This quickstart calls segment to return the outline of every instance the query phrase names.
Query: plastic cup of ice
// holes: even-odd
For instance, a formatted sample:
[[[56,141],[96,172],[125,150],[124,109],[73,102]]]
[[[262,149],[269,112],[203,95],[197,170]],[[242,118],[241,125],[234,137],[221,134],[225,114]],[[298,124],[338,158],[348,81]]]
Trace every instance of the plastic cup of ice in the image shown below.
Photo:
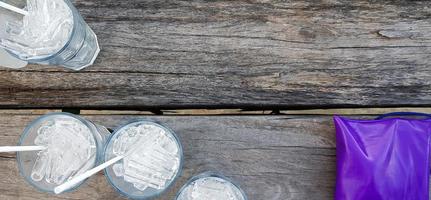
[[[105,174],[110,184],[122,195],[132,199],[150,199],[160,195],[168,189],[175,181],[181,172],[183,160],[182,146],[174,132],[170,129],[157,123],[148,121],[136,121],[128,124],[117,129],[108,140],[105,150],[105,162],[117,156],[126,155],[123,159],[105,169]]]
[[[230,180],[222,175],[218,174],[214,172],[205,172],[193,177],[181,188],[176,197],[176,200],[228,200],[248,200],[245,194],[241,188]]]
[[[0,47],[4,48],[12,55],[22,60],[30,63],[34,63],[52,65],[60,65],[75,70],[79,70],[93,64],[100,51],[96,35],[87,24],[77,10],[69,0],[27,0],[27,6],[28,14],[18,17],[10,18],[10,12],[0,9],[0,24],[0,28],[7,30],[0,34]]]
[[[81,174],[97,165],[101,161],[105,142],[110,132],[105,127],[98,125],[76,115],[65,113],[52,113],[42,116],[30,123],[25,129],[18,144],[20,146],[30,146],[34,145],[43,146],[47,148],[41,151],[17,152],[17,160],[20,173],[25,179],[30,184],[42,192],[54,193],[54,188],[72,178]],[[65,193],[76,188],[85,181],[81,181]]]

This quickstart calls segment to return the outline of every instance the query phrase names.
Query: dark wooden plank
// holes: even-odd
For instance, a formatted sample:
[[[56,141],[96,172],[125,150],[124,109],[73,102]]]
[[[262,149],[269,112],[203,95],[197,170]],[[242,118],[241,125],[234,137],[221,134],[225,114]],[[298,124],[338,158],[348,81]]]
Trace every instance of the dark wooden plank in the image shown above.
[[[285,199],[309,199],[313,200],[332,199],[333,195],[335,176],[335,141],[332,124],[330,117],[248,116],[169,116],[165,117],[126,115],[86,115],[87,118],[97,123],[113,128],[133,119],[140,118],[156,120],[172,128],[179,136],[184,147],[185,160],[184,171],[172,189],[159,199],[172,200],[179,188],[192,176],[207,170],[219,171],[239,183],[248,195],[250,200],[272,199],[276,200]],[[0,199],[101,199],[106,200],[121,199],[108,184],[101,173],[93,177],[75,192],[59,196],[48,195],[37,191],[25,183],[19,175],[13,154],[2,154],[0,158]],[[0,145],[6,145],[15,144],[24,126],[39,115],[17,114],[0,114],[0,126],[2,130],[0,137]]]
[[[431,97],[431,70],[428,60],[431,50],[431,1],[391,1],[345,0],[323,1],[306,0],[301,1],[251,0],[216,1],[202,0],[187,1],[123,0],[76,0],[75,4],[99,37],[102,50],[96,64],[79,73],[75,73],[57,68],[33,66],[18,71],[4,70],[0,71],[0,107],[75,107],[88,108],[92,107],[117,108],[206,108],[210,107],[223,108],[265,107],[269,108],[385,106],[429,106]]]

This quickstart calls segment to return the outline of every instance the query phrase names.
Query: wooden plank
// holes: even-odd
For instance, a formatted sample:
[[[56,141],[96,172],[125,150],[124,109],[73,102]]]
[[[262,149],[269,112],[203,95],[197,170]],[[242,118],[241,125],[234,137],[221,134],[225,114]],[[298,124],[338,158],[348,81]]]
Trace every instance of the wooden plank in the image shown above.
[[[218,171],[235,180],[245,191],[248,195],[250,200],[271,199],[309,199],[313,200],[332,199],[333,195],[335,176],[335,141],[332,124],[330,117],[292,116],[149,116],[124,115],[85,115],[88,119],[111,128],[121,125],[132,119],[140,118],[158,121],[170,127],[178,134],[184,147],[185,163],[183,173],[173,187],[164,195],[160,199],[172,200],[179,188],[192,176],[207,170]],[[101,173],[94,177],[76,191],[65,195],[55,196],[38,192],[27,184],[19,175],[13,154],[0,154],[0,199],[102,199],[106,200],[121,199],[109,185]],[[24,126],[39,115],[19,114],[0,115],[0,126],[2,130],[0,137],[0,145],[6,145],[15,144]]]
[[[0,70],[0,106],[11,108],[67,107],[132,109],[155,108],[288,108],[382,106],[431,106],[431,70],[428,60],[431,50],[431,22],[428,17],[431,10],[431,1],[370,1],[366,0],[300,1],[252,0],[214,1],[203,0],[187,1],[122,0],[76,0],[75,4],[98,36],[102,50],[94,66],[78,73],[50,67],[33,66],[20,70]]]

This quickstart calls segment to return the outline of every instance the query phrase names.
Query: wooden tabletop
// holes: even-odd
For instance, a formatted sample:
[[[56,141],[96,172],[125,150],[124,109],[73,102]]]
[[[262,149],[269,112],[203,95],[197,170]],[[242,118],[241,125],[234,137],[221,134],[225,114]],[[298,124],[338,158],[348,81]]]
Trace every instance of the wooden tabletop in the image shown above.
[[[75,0],[74,4],[98,37],[101,51],[94,65],[77,72],[58,67],[34,65],[18,70],[0,69],[0,109],[15,109],[11,112],[0,110],[0,145],[16,145],[19,135],[29,122],[49,110],[30,111],[26,109],[63,109],[79,112],[87,109],[104,110],[96,114],[88,112],[82,116],[110,128],[115,128],[131,119],[143,118],[156,120],[168,126],[178,133],[185,151],[185,164],[183,173],[175,185],[159,199],[172,200],[176,192],[190,177],[208,170],[217,171],[236,181],[245,191],[250,200],[270,200],[303,199],[312,200],[333,199],[335,176],[335,139],[331,117],[326,115],[282,115],[279,110],[290,109],[381,107],[431,107],[431,68],[428,64],[431,52],[431,1],[406,1],[330,0],[326,1],[226,0]],[[95,199],[100,200],[123,199],[109,186],[102,173],[92,178],[76,191],[58,196],[42,193],[29,186],[18,173],[14,154],[0,154],[0,199]],[[229,109],[263,111],[244,115],[220,112],[222,115],[188,113],[184,116],[166,114],[165,109],[177,114],[179,109]],[[127,110],[116,115],[114,110]]]
[[[428,63],[431,50],[431,1],[377,1],[355,0],[314,1],[308,0],[297,1],[243,0],[223,1],[97,0],[76,0],[75,4],[97,35],[102,50],[94,65],[80,72],[74,72],[59,68],[34,66],[18,70],[0,70],[0,106],[11,108],[35,108],[68,107],[118,109],[181,108],[314,108],[396,106],[429,106],[431,97],[431,69]]]
[[[206,171],[215,171],[223,174],[237,182],[247,194],[250,200],[320,199],[332,199],[335,176],[335,141],[332,124],[330,117],[297,116],[293,117],[284,116],[165,116],[84,114],[84,117],[98,124],[114,128],[136,119],[151,119],[172,128],[178,135],[183,146],[185,159],[183,171],[179,179],[169,191],[160,197],[161,200],[173,200],[180,187],[191,177]],[[31,200],[44,199],[98,199],[103,200],[122,199],[108,183],[102,173],[90,178],[88,182],[73,192],[57,196],[39,192],[28,184],[19,174],[15,154],[0,154],[0,199],[27,199]],[[26,125],[41,114],[17,113],[0,113],[0,125],[3,129],[0,138],[0,145],[15,144]]]

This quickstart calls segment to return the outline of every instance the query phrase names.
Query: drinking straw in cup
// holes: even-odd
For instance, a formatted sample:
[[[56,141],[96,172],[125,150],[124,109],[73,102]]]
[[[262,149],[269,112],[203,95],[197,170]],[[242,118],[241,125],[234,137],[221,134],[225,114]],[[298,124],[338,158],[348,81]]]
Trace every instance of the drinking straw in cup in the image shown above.
[[[127,154],[123,159],[105,169],[105,174],[110,184],[121,194],[129,198],[136,199],[147,199],[155,197],[166,191],[178,177],[181,171],[183,160],[183,155],[181,143],[173,131],[170,129],[157,123],[148,121],[136,121],[128,124],[119,128],[112,134],[107,143],[105,150],[105,161]]]
[[[21,136],[17,149],[30,147],[39,148],[31,151],[21,151],[17,153],[17,159],[20,173],[25,179],[30,184],[41,191],[45,192],[54,193],[54,188],[71,179],[84,173],[98,164],[103,153],[103,149],[106,139],[110,132],[104,127],[93,123],[76,115],[65,113],[52,113],[39,117],[28,125]],[[66,192],[78,187],[84,180],[73,185],[73,186],[62,192]]]
[[[0,47],[6,50],[9,54],[26,62],[42,64],[59,65],[75,70],[79,70],[93,64],[100,50],[96,36],[89,26],[85,22],[79,13],[69,0],[27,0],[27,5],[24,10],[0,1]],[[9,65],[9,67],[16,67],[23,66],[19,64]]]
[[[129,198],[136,199],[147,199],[157,196],[165,191],[174,181],[180,173],[182,165],[182,149],[178,139],[173,132],[173,131],[157,123],[146,121],[139,121],[123,126],[112,134],[105,149],[105,162],[94,168],[82,174],[71,179],[55,188],[54,191],[57,194],[69,189],[76,184],[104,169],[109,181],[116,190]]]

